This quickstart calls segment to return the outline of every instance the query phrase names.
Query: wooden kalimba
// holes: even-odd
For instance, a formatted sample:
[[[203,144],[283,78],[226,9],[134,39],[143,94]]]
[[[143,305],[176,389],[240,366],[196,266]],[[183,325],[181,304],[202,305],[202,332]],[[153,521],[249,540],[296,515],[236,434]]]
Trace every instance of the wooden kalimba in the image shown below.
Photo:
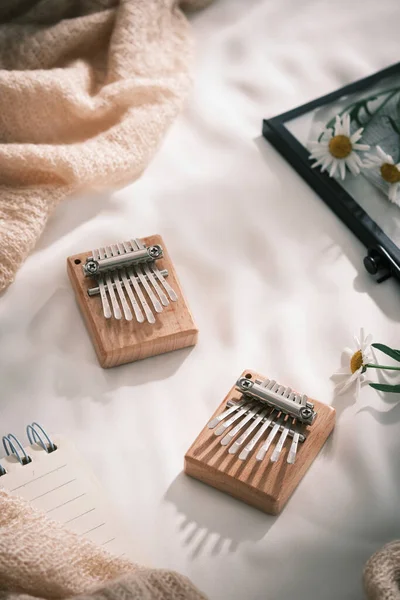
[[[154,235],[141,240],[137,239],[110,245],[91,251],[72,256],[67,259],[67,270],[101,366],[110,367],[194,345],[197,341],[198,331],[186,302],[175,271],[161,237]]]
[[[245,371],[235,384],[203,430],[185,455],[185,473],[271,514],[278,514],[284,506],[326,441],[335,424],[335,409],[316,401],[311,401],[306,395],[297,393],[290,388],[250,371]]]

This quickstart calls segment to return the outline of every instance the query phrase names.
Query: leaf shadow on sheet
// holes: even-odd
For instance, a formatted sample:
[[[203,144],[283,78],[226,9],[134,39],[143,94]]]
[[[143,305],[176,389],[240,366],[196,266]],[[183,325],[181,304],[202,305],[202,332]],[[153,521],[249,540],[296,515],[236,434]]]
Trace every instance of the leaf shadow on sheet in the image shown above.
[[[267,515],[207,485],[188,476],[181,472],[170,485],[164,497],[164,501],[174,505],[180,517],[180,538],[183,545],[188,551],[189,558],[193,559],[204,555],[217,556],[222,553],[228,553],[235,552],[241,543],[262,540],[276,521],[277,517]]]
[[[387,405],[391,407],[387,410],[380,410],[371,406],[365,406],[358,411],[358,413],[368,412],[378,422],[383,425],[392,425],[400,422],[400,394],[396,393],[390,393],[375,391]],[[399,372],[393,371],[389,371],[375,370],[373,378],[370,373],[370,379],[377,383],[386,384],[399,384]],[[376,361],[381,363],[385,361],[380,360]]]
[[[314,285],[326,285],[326,281],[329,277],[329,265],[334,266],[344,254],[352,264],[357,273],[353,282],[353,289],[360,294],[368,294],[384,314],[394,321],[400,321],[399,303],[400,299],[400,288],[394,279],[379,285],[365,270],[362,262],[367,250],[356,237],[296,172],[290,165],[272,146],[267,140],[260,136],[253,140],[268,168],[283,182],[293,179],[288,177],[289,170],[297,180],[299,190],[309,189],[309,201],[310,205],[304,213],[310,214],[314,204],[316,217],[312,219],[304,219],[299,211],[298,200],[292,192],[285,197],[286,210],[285,215],[297,215],[301,229],[298,237],[299,244],[305,240],[314,238],[318,232],[323,232],[324,238],[330,238],[330,242],[316,254],[307,266],[307,270],[311,272]]]

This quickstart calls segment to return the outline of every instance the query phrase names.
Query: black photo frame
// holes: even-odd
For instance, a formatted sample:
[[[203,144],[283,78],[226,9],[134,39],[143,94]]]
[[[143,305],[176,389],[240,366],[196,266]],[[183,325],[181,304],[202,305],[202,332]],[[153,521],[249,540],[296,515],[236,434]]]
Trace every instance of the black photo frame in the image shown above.
[[[379,283],[393,276],[400,280],[400,249],[395,243],[340,184],[325,172],[311,168],[309,158],[310,152],[289,130],[285,124],[294,119],[329,104],[339,100],[344,96],[365,91],[385,78],[400,75],[400,62],[399,62],[372,75],[345,86],[333,92],[273,118],[264,120],[262,130],[263,135],[317,193],[321,198],[360,240],[367,247],[367,254],[362,261],[366,269]]]

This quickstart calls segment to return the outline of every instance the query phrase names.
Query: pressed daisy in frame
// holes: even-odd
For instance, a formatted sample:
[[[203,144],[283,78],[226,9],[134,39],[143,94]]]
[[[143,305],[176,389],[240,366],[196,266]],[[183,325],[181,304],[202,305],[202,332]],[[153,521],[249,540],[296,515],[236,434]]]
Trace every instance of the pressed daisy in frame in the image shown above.
[[[334,177],[338,173],[343,181],[346,175],[346,167],[353,175],[358,175],[361,169],[364,165],[358,153],[368,151],[371,146],[358,143],[362,136],[363,128],[358,129],[355,133],[350,134],[350,116],[346,114],[341,117],[336,115],[336,121],[334,129],[325,129],[319,141],[315,141],[310,144],[312,150],[309,158],[316,161],[311,168],[321,167],[322,172],[328,169],[330,177]]]
[[[367,161],[365,165],[368,169],[376,168],[382,178],[388,185],[388,197],[391,202],[399,206],[400,206],[400,199],[398,198],[398,194],[400,187],[400,163],[395,164],[391,155],[385,153],[380,146],[376,146],[376,154],[368,154],[366,157]]]
[[[358,395],[363,377],[366,367],[370,361],[371,357],[371,349],[372,335],[365,336],[364,329],[361,329],[359,337],[354,336],[354,346],[351,348],[345,348],[344,353],[347,364],[333,375],[334,378],[339,378],[342,380],[335,387],[335,392],[339,395],[345,393],[355,382],[356,386],[356,395]]]

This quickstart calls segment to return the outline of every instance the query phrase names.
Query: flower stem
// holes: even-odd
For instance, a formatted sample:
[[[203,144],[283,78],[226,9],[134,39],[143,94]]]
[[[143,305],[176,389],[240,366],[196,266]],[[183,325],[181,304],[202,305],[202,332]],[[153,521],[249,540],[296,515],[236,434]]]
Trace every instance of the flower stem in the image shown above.
[[[388,370],[393,370],[400,371],[400,367],[390,366],[381,365],[377,364],[372,364],[369,363],[364,365],[364,367],[368,368],[372,368]]]
[[[386,90],[379,91],[368,97],[359,99],[353,102],[347,106],[339,112],[339,116],[342,116],[351,109],[355,109],[356,107],[364,105],[366,111],[371,117],[375,114],[380,111],[383,106],[398,92],[400,91],[400,87],[397,87]],[[377,108],[374,113],[370,113],[367,105],[371,98],[377,99],[384,95],[388,95]],[[336,117],[334,117],[325,125],[325,129],[332,129],[335,123]]]

